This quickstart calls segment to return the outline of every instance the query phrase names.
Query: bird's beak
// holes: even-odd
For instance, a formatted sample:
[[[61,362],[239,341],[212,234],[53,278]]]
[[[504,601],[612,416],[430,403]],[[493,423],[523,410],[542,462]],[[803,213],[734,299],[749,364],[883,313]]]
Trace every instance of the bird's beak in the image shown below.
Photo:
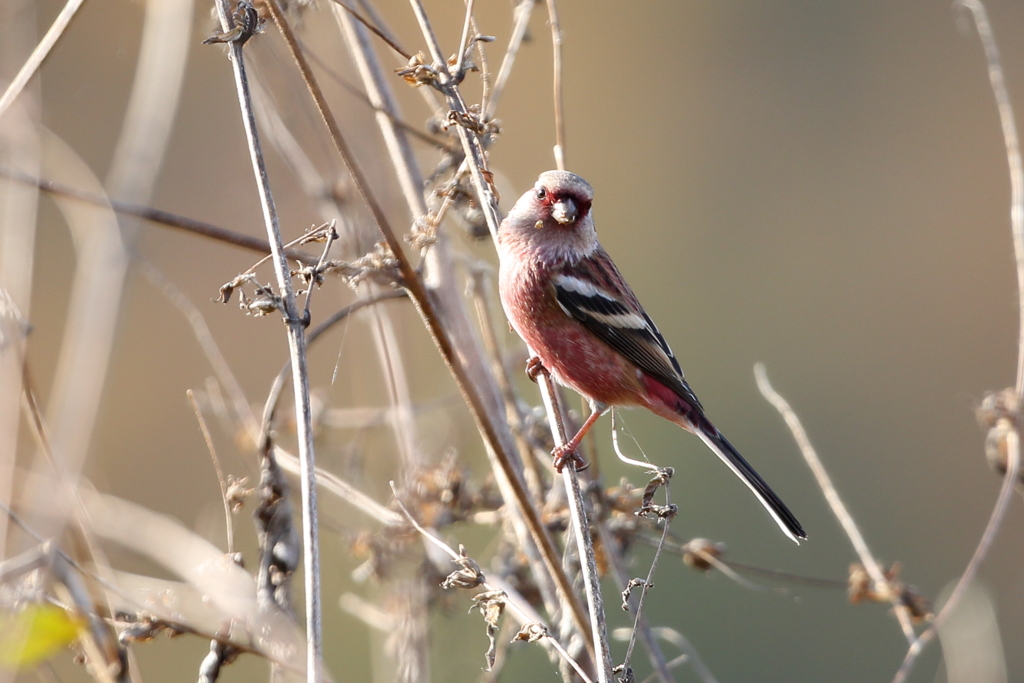
[[[577,206],[573,200],[569,198],[561,198],[553,202],[552,207],[552,217],[560,224],[567,224],[575,221],[578,214]]]

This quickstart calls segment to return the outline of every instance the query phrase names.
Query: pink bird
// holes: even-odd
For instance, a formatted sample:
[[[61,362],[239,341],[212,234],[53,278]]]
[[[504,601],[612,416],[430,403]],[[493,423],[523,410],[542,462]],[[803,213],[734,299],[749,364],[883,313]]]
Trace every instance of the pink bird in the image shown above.
[[[520,198],[500,226],[498,251],[500,260],[499,291],[504,310],[513,327],[535,354],[528,365],[528,372],[546,371],[558,382],[582,394],[590,403],[592,412],[574,437],[553,452],[558,469],[572,457],[587,431],[609,408],[641,406],[697,435],[746,484],[787,535],[796,542],[807,537],[800,523],[776,494],[705,416],[703,407],[691,389],[670,348],[598,240],[592,214],[593,189],[585,179],[566,171],[543,172],[534,187]]]

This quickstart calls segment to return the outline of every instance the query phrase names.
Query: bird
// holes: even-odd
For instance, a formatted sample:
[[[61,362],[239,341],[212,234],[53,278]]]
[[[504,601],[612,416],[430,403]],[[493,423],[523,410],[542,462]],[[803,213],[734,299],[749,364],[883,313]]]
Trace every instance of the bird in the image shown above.
[[[579,175],[555,169],[541,174],[533,188],[522,195],[499,225],[497,250],[499,259],[499,296],[510,325],[532,351],[526,370],[533,377],[543,371],[559,383],[583,395],[592,411],[574,436],[552,452],[558,470],[570,459],[577,462],[576,448],[597,419],[614,407],[642,407],[696,435],[745,483],[790,539],[798,543],[807,536],[798,519],[707,417],[667,342],[598,240],[592,208],[594,194],[591,185]]]

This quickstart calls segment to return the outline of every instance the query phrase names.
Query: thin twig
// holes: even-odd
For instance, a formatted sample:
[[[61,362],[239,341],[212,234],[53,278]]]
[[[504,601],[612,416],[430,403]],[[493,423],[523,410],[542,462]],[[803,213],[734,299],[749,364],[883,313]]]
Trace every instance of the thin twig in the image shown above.
[[[470,30],[473,20],[473,13],[475,0],[466,0],[466,9],[464,23],[461,38],[459,42],[459,48],[453,73],[456,78],[461,78],[466,54],[469,48]]]
[[[553,89],[554,111],[556,134],[556,143],[553,150],[557,169],[562,171],[566,170],[565,157],[565,136],[564,103],[562,83],[562,35],[557,10],[557,0],[546,0],[548,10],[552,44]]]
[[[138,217],[159,225],[176,228],[195,235],[209,238],[263,254],[271,253],[270,245],[267,240],[254,237],[212,224],[140,204],[122,201],[76,188],[59,182],[36,177],[18,170],[0,165],[0,175],[29,186],[33,186],[44,192],[80,201],[102,207],[109,207],[116,213]],[[317,263],[318,257],[293,250],[286,250],[288,258],[310,266]]]
[[[517,613],[521,624],[532,623],[543,623],[532,609],[515,594],[504,582],[488,581],[484,580],[480,585],[489,591],[500,590],[506,594],[506,603]],[[410,524],[427,540],[445,552],[454,562],[458,562],[464,558],[431,531],[423,527],[412,515],[399,496],[395,483],[389,482],[395,501]],[[558,653],[566,662],[570,664],[585,683],[594,683],[591,679],[564,647],[550,633],[544,624],[546,632],[544,638]]]
[[[651,629],[638,606],[633,628],[630,633],[630,643],[629,650],[631,651],[638,631],[643,639],[650,659],[655,669],[655,674],[665,683],[673,683],[670,666],[656,640]],[[611,559],[611,563],[615,571],[620,591],[624,590],[629,581],[623,560],[614,544],[610,534],[603,527],[599,527],[605,552]],[[620,450],[616,420],[617,412],[612,409],[612,433],[613,449],[619,459],[625,463],[640,467],[654,473],[659,473],[661,468],[647,462],[642,462],[628,457]],[[653,569],[663,548],[667,547],[667,541],[669,533],[669,527],[667,519],[660,540],[654,543],[656,554],[644,590],[645,594],[653,576]],[[629,654],[624,658],[624,666],[628,666]],[[666,505],[669,504],[666,485]]]
[[[634,628],[638,629],[643,640],[654,671],[662,683],[676,683],[671,673],[671,667],[660,647],[646,618],[639,614]],[[598,524],[596,529],[600,539],[603,551],[610,561],[618,591],[623,591],[630,580],[626,569],[626,563],[606,525]]]
[[[765,367],[762,363],[756,363],[755,368],[755,375],[758,387],[763,396],[776,408],[787,424],[803,456],[815,477],[833,513],[844,529],[863,565],[874,583],[876,593],[888,596],[893,605],[900,624],[909,643],[913,644],[915,636],[907,608],[901,604],[899,594],[891,589],[891,583],[886,577],[880,565],[870,551],[863,536],[839,495],[812,445],[799,419],[786,400],[774,390],[768,380]]]
[[[643,613],[643,609],[646,597],[653,586],[653,576],[668,536],[671,517],[666,517],[660,520],[664,526],[660,542],[655,550],[655,554],[648,571],[647,577],[641,588],[641,593],[637,603],[633,627],[622,665],[625,671],[629,671],[629,665]],[[668,481],[664,484],[665,496],[665,506],[671,506]]]
[[[319,260],[315,266],[309,271],[309,281],[307,285],[304,298],[303,319],[309,320],[312,295],[314,289],[318,288],[333,244],[339,238],[335,226],[335,222],[332,221],[327,232],[327,237]]]
[[[257,130],[243,54],[243,41],[238,40],[228,43],[242,117],[269,241],[274,258],[274,267],[283,301],[291,360],[299,453],[302,467],[301,487],[303,507],[303,537],[307,643],[307,680],[311,683],[319,683],[321,678],[322,641],[319,570],[318,526],[316,510],[316,475],[304,324],[299,318],[286,255],[283,250],[280,228]],[[235,26],[228,0],[217,0],[216,6],[223,31],[228,34]]]
[[[1015,119],[1004,77],[999,52],[985,8],[980,0],[956,0],[958,4],[971,12],[985,53],[991,87],[997,106],[1006,149],[1011,190],[1010,216],[1018,283],[1019,307],[1019,335],[1017,372],[1015,390],[1018,397],[1024,397],[1024,171]]]
[[[382,112],[390,118],[394,125],[420,140],[440,150],[450,153],[455,153],[459,151],[447,141],[422,131],[398,117],[394,112],[390,112],[373,104],[367,94],[339,74],[323,59],[314,51],[309,49],[302,41],[297,39],[298,46],[308,55],[311,62],[317,66],[340,86],[376,111]]]
[[[616,424],[617,418],[617,411],[613,408],[611,411],[611,424],[613,451],[615,452],[619,460],[626,464],[634,466],[650,471],[657,471],[658,467],[649,462],[637,460],[624,454],[620,448],[619,441],[619,432]]]
[[[358,0],[366,15],[381,31],[393,41],[397,42],[396,33],[389,28],[385,19],[372,0]],[[425,107],[427,116],[434,117],[442,105],[435,90],[431,88],[416,88]],[[404,60],[404,63],[399,63],[397,53],[396,56],[395,67],[406,66],[409,60]]]
[[[488,61],[484,47],[487,41],[481,40],[477,40],[476,45],[477,53],[479,61],[479,66],[481,82],[481,88],[480,111],[485,112],[488,110],[491,87],[491,75]],[[480,32],[475,19],[471,17],[471,28],[478,36]]]
[[[519,0],[514,11],[514,23],[508,46],[491,91],[491,96],[484,109],[484,119],[489,120],[493,117],[498,104],[510,76],[516,57],[525,37],[530,17],[537,0]]]
[[[401,55],[404,59],[409,60],[412,58],[412,54],[400,47],[393,38],[389,36],[367,19],[355,10],[340,0],[333,0],[333,2],[344,9],[369,30],[377,36],[396,52]]]
[[[653,630],[657,637],[675,645],[688,656],[691,667],[703,683],[716,683],[716,680],[706,665],[696,649],[683,635],[674,629],[666,627],[655,627]]]
[[[193,408],[217,475],[220,487],[225,516],[227,547],[228,554],[234,554],[233,516],[228,498],[228,487],[227,480],[222,468],[209,430],[206,421],[191,389],[186,392]]]
[[[406,202],[414,220],[427,213],[423,194],[423,182],[416,158],[403,128],[397,125],[397,102],[385,83],[383,68],[372,49],[363,27],[351,21],[347,14],[335,11],[335,17],[340,23],[365,89],[367,98],[373,108],[378,112],[376,118]],[[284,25],[281,29],[283,33],[290,33],[290,28]],[[301,48],[296,44],[296,52]]]
[[[307,336],[307,346],[311,345],[323,334],[352,314],[365,307],[387,300],[406,297],[404,290],[394,290],[380,293],[358,300],[338,310],[310,331]],[[255,442],[262,446],[268,437],[276,407],[285,383],[291,371],[291,365],[290,361],[282,367],[271,386],[264,407],[261,433]]]
[[[85,0],[68,0],[47,32],[11,82],[0,99],[0,118],[22,91],[29,81],[39,68],[63,33]]]
[[[1014,489],[1018,481],[1018,474],[1020,470],[1020,438],[1015,428],[1006,433],[1008,459],[1007,468],[1001,488],[987,525],[972,557],[947,601],[931,623],[911,645],[900,668],[894,678],[892,683],[903,683],[921,651],[935,635],[957,606],[969,587],[986,556],[997,534],[1013,496]]]
[[[287,255],[292,247],[311,242],[310,233],[307,233],[283,245],[284,253]],[[272,251],[254,263],[239,276],[246,275],[254,273],[259,267],[274,258]],[[326,257],[327,250],[323,250],[320,257],[310,257],[312,263],[305,264],[318,270],[322,270]],[[322,231],[325,226],[319,228],[315,228],[310,232],[315,232]]]

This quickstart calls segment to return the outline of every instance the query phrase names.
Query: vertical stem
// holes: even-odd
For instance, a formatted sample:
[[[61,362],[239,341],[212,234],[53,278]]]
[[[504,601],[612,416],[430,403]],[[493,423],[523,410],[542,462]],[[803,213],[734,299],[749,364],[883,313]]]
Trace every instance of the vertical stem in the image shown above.
[[[237,41],[228,43],[242,116],[261,205],[272,253],[274,268],[282,298],[291,360],[301,473],[304,561],[307,643],[307,682],[318,683],[321,679],[321,614],[319,573],[318,528],[316,509],[316,478],[304,322],[299,318],[278,219],[258,134],[244,62],[242,43]],[[234,26],[227,0],[217,0],[216,6],[224,32],[230,31]]]
[[[553,90],[554,112],[556,132],[556,143],[554,149],[554,154],[557,170],[566,170],[565,155],[565,137],[564,104],[562,81],[562,37],[556,4],[556,0],[547,0],[547,5],[552,38]]]
[[[990,83],[997,106],[1006,149],[1011,190],[1011,200],[1010,215],[1018,282],[1019,316],[1018,362],[1015,389],[1017,397],[1024,397],[1024,173],[1014,115],[1004,78],[998,48],[983,4],[978,0],[961,0],[961,4],[971,12],[986,56]]]
[[[932,622],[911,645],[901,665],[894,678],[892,683],[904,683],[918,656],[930,640],[937,634],[939,629],[958,604],[975,577],[993,542],[1007,510],[1021,470],[1020,455],[1020,439],[1016,429],[1011,429],[1006,436],[1008,458],[1007,469],[1000,492],[987,525],[972,557],[946,603]]]
[[[584,581],[595,650],[595,664],[600,683],[610,683],[612,679],[612,664],[605,613],[589,522],[576,468],[570,459],[562,469],[562,477],[568,496],[568,503]],[[556,447],[566,443],[567,437],[553,382],[548,374],[542,373],[539,385]]]
[[[516,57],[525,37],[526,31],[536,0],[519,0],[514,11],[514,23],[506,53],[494,82],[490,98],[483,108],[485,121],[493,118],[498,103],[510,76]]]

